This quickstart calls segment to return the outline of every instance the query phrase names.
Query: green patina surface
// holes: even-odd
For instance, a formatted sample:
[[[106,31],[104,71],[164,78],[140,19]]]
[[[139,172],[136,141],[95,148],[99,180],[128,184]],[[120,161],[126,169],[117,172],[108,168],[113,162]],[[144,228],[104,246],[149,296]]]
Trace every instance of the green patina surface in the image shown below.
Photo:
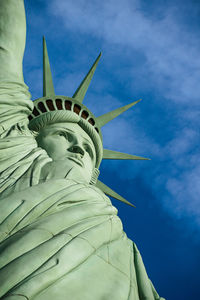
[[[134,300],[149,300],[164,299],[159,297],[147,275],[139,252],[135,244],[127,238],[116,210],[112,205],[110,199],[101,191],[103,190],[121,200],[125,200],[97,180],[98,168],[102,158],[133,159],[143,159],[138,157],[103,149],[100,133],[96,130],[94,125],[90,124],[74,111],[67,111],[63,108],[52,111],[47,110],[41,120],[36,122],[32,113],[33,106],[28,89],[23,80],[22,63],[25,44],[26,26],[23,0],[0,0],[0,139],[0,278],[0,298],[13,300],[28,299],[40,300],[53,299],[61,300],[66,299],[83,300],[105,299]],[[44,67],[47,71],[44,75],[44,97],[42,101],[46,106],[45,97],[51,94],[55,98],[47,52],[44,40]],[[96,66],[97,60],[71,99],[81,104]],[[118,109],[99,118],[96,125],[99,128],[134,104],[132,103],[124,108]],[[32,123],[37,125],[32,132],[28,118],[32,114]]]

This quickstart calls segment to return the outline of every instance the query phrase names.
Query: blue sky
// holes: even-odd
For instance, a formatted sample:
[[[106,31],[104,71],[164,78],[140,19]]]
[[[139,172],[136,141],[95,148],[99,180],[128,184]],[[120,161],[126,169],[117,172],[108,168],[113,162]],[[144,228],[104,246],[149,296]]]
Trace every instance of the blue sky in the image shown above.
[[[152,161],[104,161],[101,166],[101,180],[136,205],[135,210],[113,199],[113,204],[118,208],[126,233],[137,245],[140,250],[149,275],[160,295],[170,300],[180,299],[185,300],[197,298],[200,293],[198,278],[200,265],[200,207],[199,203],[200,193],[200,157],[199,152],[200,126],[200,39],[199,35],[200,25],[200,2],[196,0],[153,1],[135,0],[104,0],[100,1],[74,0],[26,0],[27,22],[27,45],[24,62],[24,76],[34,99],[42,96],[42,35],[46,37],[56,94],[71,96],[99,53],[103,53],[91,85],[85,98],[85,104],[98,116],[118,107],[142,98],[141,102],[103,128],[104,147],[110,149],[148,157]]]

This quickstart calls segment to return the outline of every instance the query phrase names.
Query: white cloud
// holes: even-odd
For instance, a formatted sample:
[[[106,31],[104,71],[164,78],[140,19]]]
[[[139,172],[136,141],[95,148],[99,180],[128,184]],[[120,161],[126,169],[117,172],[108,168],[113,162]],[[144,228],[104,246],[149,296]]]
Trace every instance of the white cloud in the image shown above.
[[[179,177],[169,178],[166,184],[166,187],[170,193],[171,197],[166,199],[165,205],[169,208],[170,206],[171,212],[177,217],[190,215],[193,219],[193,221],[196,225],[200,226],[200,208],[199,203],[200,187],[199,183],[200,173],[200,166],[198,165],[193,169],[185,172]]]
[[[182,157],[189,154],[188,153],[193,150],[194,145],[198,143],[200,136],[198,132],[196,130],[192,129],[186,127],[181,130],[175,132],[176,135],[175,135],[174,139],[170,141],[167,145],[165,149],[165,152],[169,154],[175,160],[177,160],[177,158]]]

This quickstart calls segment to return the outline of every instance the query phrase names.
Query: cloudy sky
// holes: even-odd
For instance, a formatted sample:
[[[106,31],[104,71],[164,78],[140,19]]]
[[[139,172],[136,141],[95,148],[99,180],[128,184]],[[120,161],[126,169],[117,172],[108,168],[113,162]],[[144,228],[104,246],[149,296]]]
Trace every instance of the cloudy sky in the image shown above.
[[[24,67],[25,82],[29,85],[33,100],[42,96],[42,36],[45,34],[53,75],[56,94],[71,96],[100,52],[103,53],[95,75],[84,102],[97,116],[141,98],[141,102],[103,128],[104,146],[106,148],[151,158],[151,161],[104,161],[101,166],[100,179],[128,200],[136,205],[135,209],[113,200],[113,204],[117,207],[128,237],[135,241],[142,255],[147,271],[159,294],[169,300],[182,299],[180,300],[197,299],[200,293],[199,280],[200,256],[200,157],[199,153],[200,123],[200,1],[196,0],[90,0],[25,0],[27,15],[27,46],[25,54]]]

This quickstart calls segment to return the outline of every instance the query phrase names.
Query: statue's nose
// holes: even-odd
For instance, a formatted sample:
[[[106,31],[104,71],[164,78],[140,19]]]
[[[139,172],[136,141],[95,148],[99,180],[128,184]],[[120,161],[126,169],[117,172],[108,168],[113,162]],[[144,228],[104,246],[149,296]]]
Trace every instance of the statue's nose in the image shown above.
[[[72,146],[67,150],[74,153],[81,154],[82,157],[84,155],[84,151],[79,145],[75,145],[73,146]]]

